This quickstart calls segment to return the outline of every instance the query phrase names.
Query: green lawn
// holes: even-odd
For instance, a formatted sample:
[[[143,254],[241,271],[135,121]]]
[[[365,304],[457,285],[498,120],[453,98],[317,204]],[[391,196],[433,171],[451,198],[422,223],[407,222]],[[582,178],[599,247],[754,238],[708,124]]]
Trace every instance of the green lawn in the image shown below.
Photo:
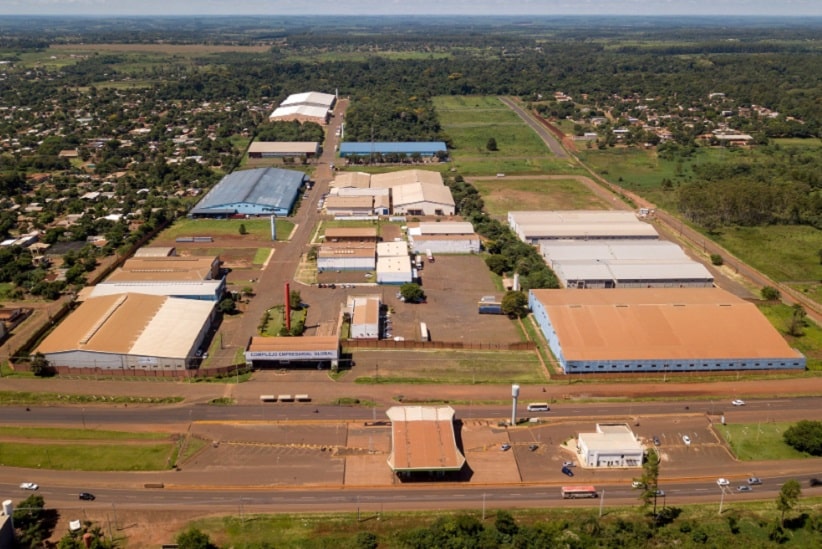
[[[150,444],[54,444],[0,443],[0,462],[3,466],[60,470],[97,471],[149,471],[169,468],[169,460],[176,444],[170,441],[166,443]]]
[[[240,224],[245,226],[249,240],[259,239],[268,240],[270,233],[270,222],[268,218],[260,219],[256,218],[248,219],[225,219],[221,220],[209,219],[198,219],[180,218],[172,226],[165,230],[158,236],[158,240],[173,240],[180,237],[201,236],[240,236]],[[277,240],[287,240],[293,230],[294,224],[287,220],[278,218],[276,222]]]
[[[133,396],[114,396],[79,394],[65,394],[42,392],[28,392],[0,391],[0,405],[59,404],[115,404],[119,403],[162,404],[170,404],[184,401],[183,397],[155,397]]]
[[[0,437],[24,439],[33,439],[42,440],[46,439],[59,440],[98,440],[102,441],[127,440],[167,440],[170,435],[162,433],[140,432],[131,432],[85,429],[59,428],[21,427],[0,426]]]
[[[716,425],[717,431],[729,445],[738,459],[745,461],[799,459],[811,457],[806,454],[798,451],[787,445],[782,438],[784,431],[793,423],[769,422],[767,417],[762,417],[764,423]]]
[[[798,350],[806,356],[809,370],[822,371],[822,328],[809,321],[803,329],[803,336],[797,337],[788,335],[787,330],[793,314],[793,308],[780,303],[764,303],[757,305],[759,309],[785,338],[790,346]]]

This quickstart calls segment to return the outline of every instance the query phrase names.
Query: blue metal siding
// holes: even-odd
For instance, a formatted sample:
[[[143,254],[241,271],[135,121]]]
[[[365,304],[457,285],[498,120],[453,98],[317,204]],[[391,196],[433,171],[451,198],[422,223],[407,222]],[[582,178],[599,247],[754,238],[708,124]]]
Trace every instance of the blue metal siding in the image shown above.
[[[405,154],[410,155],[417,153],[423,156],[435,156],[439,151],[447,152],[447,147],[444,142],[377,142],[373,143],[367,142],[345,142],[340,144],[340,148],[339,152],[341,157],[353,155],[368,155],[372,153],[379,154]]]

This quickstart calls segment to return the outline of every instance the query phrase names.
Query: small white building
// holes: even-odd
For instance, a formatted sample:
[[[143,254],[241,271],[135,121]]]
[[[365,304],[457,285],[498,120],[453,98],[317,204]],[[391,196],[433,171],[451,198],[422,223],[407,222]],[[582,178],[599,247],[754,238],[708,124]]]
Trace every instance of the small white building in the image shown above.
[[[385,256],[379,255],[377,261],[377,282],[380,284],[394,284],[398,285],[406,283],[412,282],[413,278],[413,271],[410,256],[406,254],[405,256]]]
[[[349,297],[348,308],[351,315],[351,328],[350,335],[351,339],[370,339],[375,340],[379,338],[380,300],[379,296],[353,296]]]
[[[582,433],[578,434],[577,449],[581,461],[588,467],[622,467],[641,468],[643,460],[644,449],[630,428],[627,424],[597,424],[595,433]]]
[[[409,257],[409,252],[407,242],[401,241],[399,242],[381,242],[377,244],[377,254],[379,258],[388,257]]]

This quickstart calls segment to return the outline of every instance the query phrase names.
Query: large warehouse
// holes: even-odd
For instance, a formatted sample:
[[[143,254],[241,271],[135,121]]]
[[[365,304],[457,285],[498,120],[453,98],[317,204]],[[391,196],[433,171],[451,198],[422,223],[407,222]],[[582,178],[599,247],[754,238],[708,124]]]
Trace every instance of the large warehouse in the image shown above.
[[[466,460],[457,445],[454,423],[454,410],[449,406],[432,407],[414,406],[396,406],[388,409],[386,413],[391,422],[392,432],[392,443],[391,452],[387,461],[392,471],[401,476],[409,476],[414,473],[435,474],[444,474],[448,472],[459,472],[463,467]]]
[[[193,217],[226,217],[234,215],[268,215],[287,216],[294,206],[301,188],[308,177],[303,172],[273,168],[263,168],[235,172],[226,176],[213,188],[205,196],[188,214]]]
[[[714,277],[705,266],[689,258],[679,246],[671,242],[660,240],[543,240],[540,245],[541,253],[564,287],[571,288],[679,287],[712,287]]]
[[[339,154],[342,158],[353,156],[369,156],[373,154],[387,155],[396,154],[411,156],[417,154],[423,157],[431,157],[441,154],[447,154],[447,145],[443,142],[344,142],[340,144]]]
[[[269,117],[269,121],[284,121],[315,122],[322,125],[327,124],[330,114],[336,102],[336,96],[332,94],[328,94],[319,92],[306,92],[289,95]]]
[[[215,303],[141,294],[118,294],[87,299],[46,337],[36,350],[44,355],[53,367],[75,367],[109,369],[176,370],[195,367],[199,361],[195,354],[203,344],[214,317]]]
[[[582,291],[571,289],[529,291],[529,306],[554,355],[567,373],[618,373],[645,372],[667,373],[699,371],[805,369],[806,357],[788,345],[755,305],[718,288],[631,288],[627,289],[591,289]]]
[[[508,222],[513,231],[525,242],[534,244],[542,240],[563,239],[590,240],[601,239],[658,239],[658,233],[652,225],[639,220],[633,212],[608,210],[596,211],[576,210],[572,211],[512,211],[508,213]]]
[[[259,141],[249,144],[248,153],[249,158],[282,158],[286,157],[309,158],[315,157],[319,152],[319,143],[315,142],[282,142]]]

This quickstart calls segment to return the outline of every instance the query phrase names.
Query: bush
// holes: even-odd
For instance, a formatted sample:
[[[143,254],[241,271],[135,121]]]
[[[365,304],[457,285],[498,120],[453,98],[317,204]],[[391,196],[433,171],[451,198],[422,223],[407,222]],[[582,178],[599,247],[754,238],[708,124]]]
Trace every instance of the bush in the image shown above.
[[[822,421],[818,421],[802,420],[787,429],[783,434],[783,439],[787,444],[796,449],[814,456],[822,456]]]
[[[766,286],[761,289],[760,293],[762,298],[762,299],[770,301],[779,300],[781,296],[779,290],[771,286]]]
[[[710,258],[712,265],[717,266],[721,266],[725,263],[721,255],[717,254],[712,254],[711,253]]]

